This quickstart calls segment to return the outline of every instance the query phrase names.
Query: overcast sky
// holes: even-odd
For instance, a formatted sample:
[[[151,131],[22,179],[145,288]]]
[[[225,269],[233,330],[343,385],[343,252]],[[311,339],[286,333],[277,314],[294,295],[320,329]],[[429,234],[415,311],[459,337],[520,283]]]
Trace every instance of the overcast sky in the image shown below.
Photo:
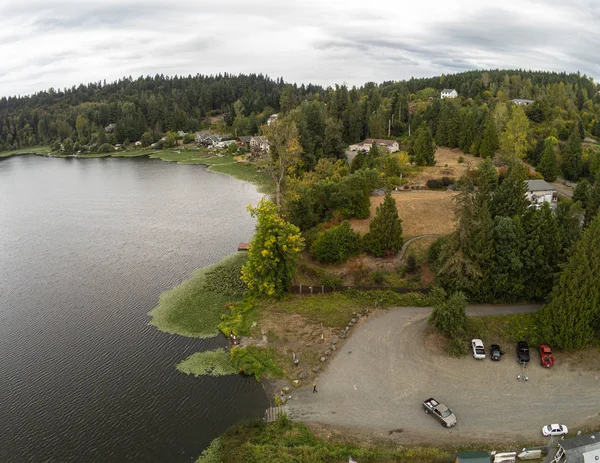
[[[210,74],[223,73],[262,73],[291,82],[331,85],[345,82],[351,85],[436,75],[485,68],[519,68],[579,72],[600,78],[600,0],[462,0],[452,1],[408,0],[180,0],[166,1],[144,0],[0,0],[0,96],[22,94],[102,80],[112,81],[122,76]]]

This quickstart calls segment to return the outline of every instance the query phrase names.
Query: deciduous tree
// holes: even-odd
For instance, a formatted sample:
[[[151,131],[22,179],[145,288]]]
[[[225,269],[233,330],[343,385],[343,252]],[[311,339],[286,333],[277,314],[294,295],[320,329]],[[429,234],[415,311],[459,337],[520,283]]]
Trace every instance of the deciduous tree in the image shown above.
[[[248,260],[242,269],[242,279],[252,293],[273,297],[280,297],[286,292],[292,280],[299,254],[304,248],[304,241],[298,228],[281,217],[275,204],[263,198],[255,209],[249,205],[248,209],[253,217],[257,219],[256,232],[249,249]]]
[[[505,131],[500,134],[499,141],[502,154],[510,161],[524,158],[529,146],[527,139],[527,133],[529,126],[529,121],[523,110],[519,107],[514,107],[512,113],[511,118],[507,124]]]

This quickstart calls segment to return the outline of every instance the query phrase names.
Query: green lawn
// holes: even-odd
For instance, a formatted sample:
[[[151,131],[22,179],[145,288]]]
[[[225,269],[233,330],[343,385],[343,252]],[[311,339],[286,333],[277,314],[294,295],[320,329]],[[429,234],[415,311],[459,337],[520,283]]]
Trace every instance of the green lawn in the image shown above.
[[[50,146],[36,146],[32,147],[24,148],[16,150],[8,151],[4,151],[0,152],[0,157],[8,157],[17,155],[32,154],[46,154],[50,152]]]

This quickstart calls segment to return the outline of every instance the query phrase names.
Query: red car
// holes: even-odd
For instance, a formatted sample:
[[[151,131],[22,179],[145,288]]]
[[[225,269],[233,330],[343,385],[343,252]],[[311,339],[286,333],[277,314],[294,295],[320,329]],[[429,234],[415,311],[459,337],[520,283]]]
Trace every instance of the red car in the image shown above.
[[[542,344],[539,348],[540,357],[542,366],[548,368],[552,367],[554,364],[554,359],[553,354],[551,349],[548,345],[544,344]]]

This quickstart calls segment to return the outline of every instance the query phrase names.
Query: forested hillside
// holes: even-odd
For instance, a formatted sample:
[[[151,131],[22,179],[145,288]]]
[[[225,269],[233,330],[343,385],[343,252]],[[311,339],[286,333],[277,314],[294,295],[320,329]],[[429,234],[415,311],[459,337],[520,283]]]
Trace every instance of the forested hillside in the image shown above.
[[[174,77],[165,76],[126,78],[114,83],[93,83],[62,90],[52,89],[23,97],[0,98],[0,151],[68,140],[79,148],[106,143],[125,143],[141,140],[145,145],[156,141],[169,131],[195,131],[215,123],[214,116],[222,116],[220,128],[238,136],[258,134],[261,126],[272,113],[291,112],[299,131],[307,168],[314,166],[320,157],[341,157],[344,145],[366,138],[397,138],[410,144],[409,133],[413,135],[424,121],[438,144],[461,148],[465,152],[484,155],[495,147],[495,136],[504,131],[512,112],[511,98],[535,99],[535,104],[524,108],[528,120],[526,153],[535,165],[541,160],[545,139],[549,137],[565,141],[576,128],[582,139],[585,134],[600,136],[600,102],[594,80],[578,74],[494,70],[466,72],[458,74],[396,82],[368,83],[361,87],[336,86],[331,88],[309,85],[292,85],[260,75],[233,75]],[[454,100],[439,100],[441,88],[456,88],[460,97]],[[566,172],[566,177],[577,178],[585,166],[577,165]],[[105,133],[104,127],[116,123],[115,133]],[[483,142],[485,133],[491,138]]]

